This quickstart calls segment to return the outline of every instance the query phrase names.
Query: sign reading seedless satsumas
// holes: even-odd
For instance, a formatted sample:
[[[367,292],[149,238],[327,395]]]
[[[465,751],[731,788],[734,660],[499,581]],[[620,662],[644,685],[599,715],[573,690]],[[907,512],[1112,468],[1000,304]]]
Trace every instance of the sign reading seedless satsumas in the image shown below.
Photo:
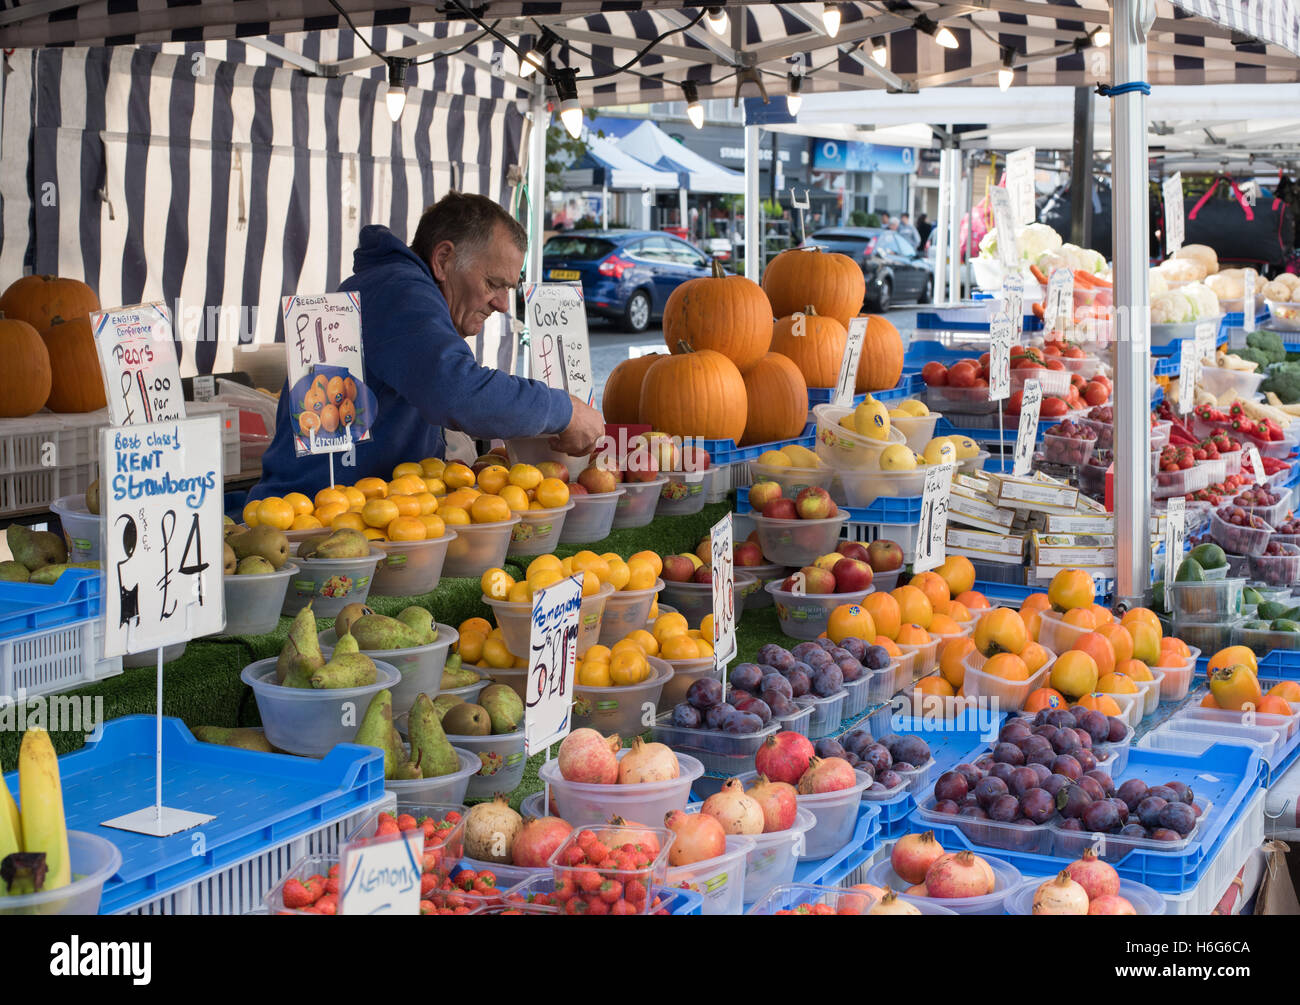
[[[376,397],[365,385],[359,293],[346,292],[311,296],[296,295],[282,298],[282,311],[291,418],[297,456],[342,452],[370,439],[376,415]]]

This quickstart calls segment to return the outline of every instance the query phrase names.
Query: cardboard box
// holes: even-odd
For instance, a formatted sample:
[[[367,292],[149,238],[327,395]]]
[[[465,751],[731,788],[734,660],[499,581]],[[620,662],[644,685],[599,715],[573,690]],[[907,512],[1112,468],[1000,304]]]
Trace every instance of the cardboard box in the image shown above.
[[[1079,494],[1077,489],[1039,474],[1032,478],[1021,478],[993,473],[990,477],[990,487],[987,497],[990,502],[1000,507],[1031,511],[1038,511],[1069,515],[1076,511]]]
[[[1017,536],[951,526],[947,529],[946,552],[984,561],[1008,564],[1021,564],[1024,559],[1024,539]]]
[[[954,486],[949,496],[949,506],[948,519],[950,523],[956,523],[995,533],[1010,531],[1015,518],[1014,511],[993,506],[986,498],[972,494],[970,488]]]
[[[1092,568],[1096,567],[1114,568],[1116,560],[1116,543],[1114,535],[1062,534],[1042,534],[1034,532],[1030,539],[1032,561],[1039,566]]]

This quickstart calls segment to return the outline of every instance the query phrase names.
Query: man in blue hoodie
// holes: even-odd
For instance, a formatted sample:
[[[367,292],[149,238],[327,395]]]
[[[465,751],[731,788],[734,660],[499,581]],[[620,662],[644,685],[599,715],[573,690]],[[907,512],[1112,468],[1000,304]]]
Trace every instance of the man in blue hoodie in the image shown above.
[[[365,475],[389,479],[397,464],[445,454],[444,427],[488,440],[553,434],[552,447],[573,456],[588,453],[605,430],[600,413],[567,393],[478,364],[465,340],[476,336],[492,313],[505,311],[523,265],[527,242],[526,231],[497,204],[484,197],[451,192],[423,214],[409,249],[383,225],[363,227],[354,257],[354,273],[339,288],[359,292],[366,382],[377,398],[377,417],[371,428],[372,440],[355,446],[356,467],[335,471],[339,483],[353,483]],[[249,500],[301,491],[310,497],[330,484],[328,455],[296,457],[287,385],[281,392],[273,441],[264,455],[262,480],[249,492]]]

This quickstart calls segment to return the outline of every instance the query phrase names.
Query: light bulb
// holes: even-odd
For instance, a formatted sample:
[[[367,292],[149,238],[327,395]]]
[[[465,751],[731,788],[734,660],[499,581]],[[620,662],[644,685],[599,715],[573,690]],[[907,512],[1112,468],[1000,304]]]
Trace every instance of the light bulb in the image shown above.
[[[729,18],[727,13],[722,7],[710,7],[708,11],[706,18],[709,28],[716,34],[724,37],[729,29]]]
[[[390,119],[396,123],[401,117],[406,103],[406,93],[404,89],[399,87],[390,87],[386,93],[386,103]]]
[[[955,49],[959,47],[959,42],[953,33],[945,26],[940,26],[935,36],[935,41],[942,47],[949,49]]]
[[[1109,30],[1103,27],[1097,30],[1093,36],[1093,44],[1098,47],[1105,47],[1109,45],[1111,40],[1111,36]]]
[[[802,103],[801,89],[802,77],[799,75],[791,73],[788,77],[787,110],[792,117],[797,115]]]
[[[520,65],[519,74],[521,78],[528,78],[537,70],[543,67],[544,57],[537,50],[533,49],[527,52]]]
[[[568,99],[561,103],[560,112],[560,120],[572,138],[577,139],[581,137],[583,118],[583,113],[577,99]]]
[[[687,105],[687,116],[692,125],[697,129],[701,129],[704,121],[704,111],[699,99],[697,85],[692,81],[686,81],[681,84]]]
[[[1009,89],[1013,82],[1014,78],[1014,72],[1012,68],[1004,67],[998,71],[998,85],[1001,91],[1005,92]]]
[[[838,4],[834,3],[826,3],[823,7],[823,11],[822,16],[824,28],[827,35],[832,38],[836,37],[840,28],[842,15]]]
[[[391,56],[388,60],[388,74],[389,86],[386,93],[386,103],[390,118],[393,122],[397,122],[402,114],[406,103],[405,80],[407,68],[411,60]]]
[[[883,36],[877,36],[871,40],[871,59],[879,66],[884,68],[887,64],[888,51],[886,40]]]

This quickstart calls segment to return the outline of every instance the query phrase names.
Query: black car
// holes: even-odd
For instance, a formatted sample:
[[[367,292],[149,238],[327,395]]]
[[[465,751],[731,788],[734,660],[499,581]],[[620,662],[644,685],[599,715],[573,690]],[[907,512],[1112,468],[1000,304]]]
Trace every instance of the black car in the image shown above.
[[[926,258],[906,239],[894,231],[877,228],[837,227],[818,230],[805,240],[804,246],[814,246],[849,256],[861,265],[866,283],[866,306],[882,312],[897,301],[930,302],[933,291],[933,263]]]

